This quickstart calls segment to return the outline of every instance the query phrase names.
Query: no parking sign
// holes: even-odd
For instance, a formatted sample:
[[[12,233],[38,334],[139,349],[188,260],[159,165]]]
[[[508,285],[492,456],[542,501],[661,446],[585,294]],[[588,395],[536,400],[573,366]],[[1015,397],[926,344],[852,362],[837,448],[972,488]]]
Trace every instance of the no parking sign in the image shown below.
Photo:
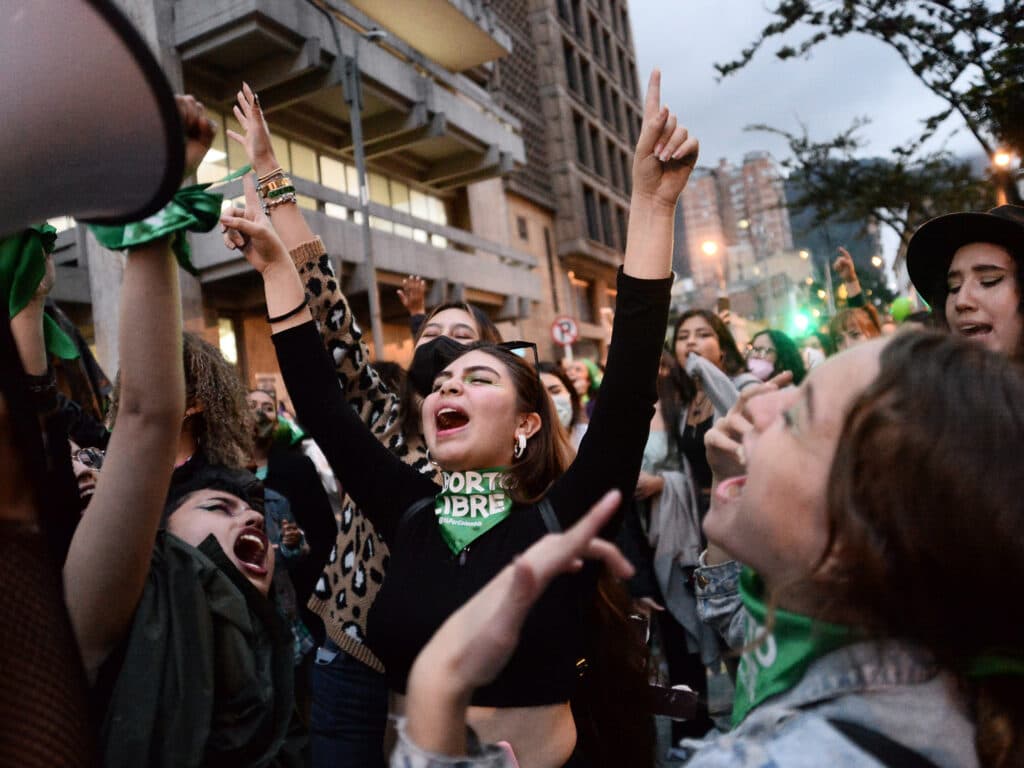
[[[551,336],[554,342],[562,346],[565,352],[566,359],[572,359],[572,351],[571,346],[579,337],[579,330],[576,322],[573,318],[565,316],[559,316],[553,322],[551,328]]]

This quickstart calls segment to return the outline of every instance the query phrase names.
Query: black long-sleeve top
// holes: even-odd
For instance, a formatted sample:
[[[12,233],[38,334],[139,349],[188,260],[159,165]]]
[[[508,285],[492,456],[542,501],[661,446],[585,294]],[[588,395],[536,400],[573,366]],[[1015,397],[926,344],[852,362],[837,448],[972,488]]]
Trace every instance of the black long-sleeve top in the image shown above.
[[[312,433],[339,480],[389,543],[391,558],[387,578],[370,613],[369,641],[386,666],[390,687],[404,693],[408,674],[416,656],[444,621],[520,553],[548,532],[536,506],[516,504],[509,518],[474,541],[461,555],[454,557],[440,535],[432,504],[398,524],[410,506],[441,491],[436,484],[399,460],[373,437],[343,398],[331,363],[312,322],[273,335],[279,362],[299,420]],[[546,496],[563,528],[573,525],[610,488],[619,488],[628,500],[636,483],[656,396],[655,383],[667,319],[671,279],[641,280],[619,273],[615,323],[605,376],[588,431],[570,468],[554,483]],[[497,680],[475,693],[473,703],[482,706],[531,706],[565,702],[571,696],[582,646],[581,608],[594,586],[595,571],[557,578],[528,615],[517,650]]]

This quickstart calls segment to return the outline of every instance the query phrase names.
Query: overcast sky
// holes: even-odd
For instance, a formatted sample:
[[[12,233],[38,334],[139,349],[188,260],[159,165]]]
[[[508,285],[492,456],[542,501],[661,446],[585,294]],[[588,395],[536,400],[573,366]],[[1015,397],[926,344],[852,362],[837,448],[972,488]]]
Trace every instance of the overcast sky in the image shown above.
[[[860,35],[828,40],[814,49],[809,59],[778,60],[773,53],[782,45],[782,39],[772,39],[745,68],[720,81],[712,65],[735,59],[773,16],[765,9],[776,0],[629,0],[641,86],[645,87],[650,72],[656,65],[662,69],[662,98],[701,142],[701,165],[714,166],[722,156],[737,164],[748,150],[769,150],[781,161],[787,154],[785,141],[766,133],[744,131],[745,126],[761,123],[799,133],[802,120],[813,139],[830,139],[861,115],[873,121],[860,132],[868,142],[863,154],[888,155],[890,148],[920,134],[920,120],[941,110],[944,104],[919,83],[895,52],[879,41]],[[950,119],[934,143],[937,147],[945,139],[948,150],[963,156],[980,154],[980,147],[965,129],[949,137],[953,128],[962,125]],[[897,239],[883,227],[883,251],[889,265],[895,257]],[[807,36],[798,30],[785,40],[796,45]]]
[[[857,34],[842,40],[828,40],[815,48],[809,59],[778,60],[773,54],[781,44],[776,38],[742,70],[719,82],[712,64],[732,60],[753,40],[771,16],[765,8],[776,0],[630,0],[630,8],[642,87],[654,65],[663,71],[663,99],[701,141],[701,164],[714,165],[721,156],[737,162],[747,150],[767,149],[780,158],[785,154],[785,142],[767,134],[744,132],[745,125],[763,123],[798,132],[798,120],[806,123],[813,138],[827,139],[847,127],[856,116],[869,116],[873,123],[862,130],[870,144],[866,151],[886,155],[890,147],[918,134],[918,120],[939,111],[944,105],[917,81],[895,52],[880,42]],[[961,155],[980,152],[974,139],[963,130],[949,141],[948,148]],[[797,42],[804,37],[796,33],[786,42]]]

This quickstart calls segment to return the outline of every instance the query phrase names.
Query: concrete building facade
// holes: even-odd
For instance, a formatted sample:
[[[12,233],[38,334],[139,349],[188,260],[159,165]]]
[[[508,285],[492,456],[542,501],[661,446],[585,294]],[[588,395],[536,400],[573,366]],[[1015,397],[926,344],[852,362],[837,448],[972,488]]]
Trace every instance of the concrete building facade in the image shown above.
[[[526,161],[521,125],[470,73],[511,52],[511,38],[484,3],[473,0],[439,0],[348,2],[309,0],[119,0],[124,9],[157,50],[172,85],[199,97],[220,125],[213,149],[199,171],[199,181],[217,180],[245,164],[244,152],[225,137],[224,128],[238,129],[230,110],[243,78],[258,92],[274,137],[277,158],[292,177],[311,228],[323,238],[358,318],[369,333],[368,285],[350,111],[345,92],[355,62],[361,75],[362,122],[367,168],[367,200],[375,274],[381,302],[384,338],[373,340],[378,357],[407,362],[411,349],[406,315],[394,292],[403,276],[416,273],[429,279],[432,303],[455,297],[478,303],[497,320],[516,321],[529,315],[532,304],[546,300],[535,248],[524,247],[490,225],[491,212],[479,209],[473,189],[481,180],[498,179]],[[190,238],[199,280],[182,274],[186,324],[220,346],[250,382],[276,370],[259,279],[238,254],[224,248],[218,231]],[[107,370],[116,371],[117,293],[120,281],[120,256],[101,250],[81,226],[59,220],[57,299],[82,326]],[[242,191],[238,180],[218,190],[237,200]],[[384,39],[367,40],[364,33],[379,27],[389,32]]]

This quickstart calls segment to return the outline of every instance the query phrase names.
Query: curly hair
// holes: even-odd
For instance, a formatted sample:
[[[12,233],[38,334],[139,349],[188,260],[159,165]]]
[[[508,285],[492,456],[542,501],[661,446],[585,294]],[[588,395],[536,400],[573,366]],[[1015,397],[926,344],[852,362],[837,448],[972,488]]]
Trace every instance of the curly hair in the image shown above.
[[[218,349],[194,333],[183,332],[183,360],[186,388],[186,408],[201,407],[200,412],[190,416],[194,437],[209,463],[237,469],[245,468],[252,453],[252,418],[246,399],[247,391],[236,371]],[[118,376],[114,390],[110,419],[111,429],[116,421],[120,392],[120,376]]]

